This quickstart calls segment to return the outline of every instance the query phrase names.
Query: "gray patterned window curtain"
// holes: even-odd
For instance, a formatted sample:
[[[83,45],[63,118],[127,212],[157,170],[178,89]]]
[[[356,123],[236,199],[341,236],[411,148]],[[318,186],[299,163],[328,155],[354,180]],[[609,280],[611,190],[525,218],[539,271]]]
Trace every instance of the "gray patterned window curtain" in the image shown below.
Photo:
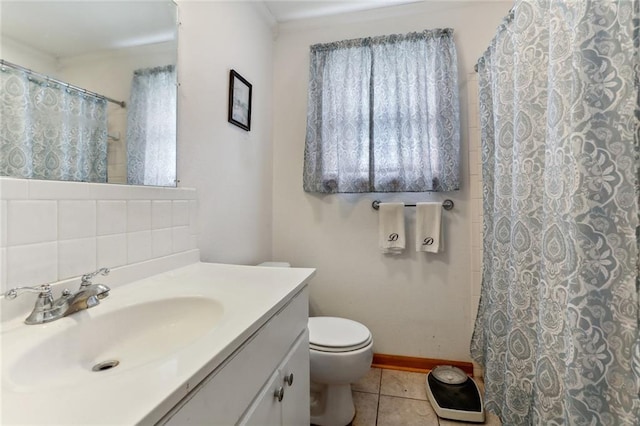
[[[415,33],[358,39],[311,46],[310,74],[303,184],[304,191],[326,193],[451,191],[459,189],[459,150],[460,140],[456,53],[452,29],[436,29]]]
[[[86,95],[49,81],[43,81],[23,71],[6,66],[0,66],[0,175],[24,178],[94,182],[107,182],[107,108],[105,100]]]
[[[482,294],[471,347],[473,358],[485,367],[485,408],[498,414],[505,425],[640,425],[640,363],[638,273],[639,218],[638,61],[638,0],[550,1],[518,1],[478,65],[479,76],[484,190],[484,242]]]
[[[160,67],[136,70],[133,77],[127,119],[127,180],[129,184],[143,185],[176,186],[176,73],[174,64]]]

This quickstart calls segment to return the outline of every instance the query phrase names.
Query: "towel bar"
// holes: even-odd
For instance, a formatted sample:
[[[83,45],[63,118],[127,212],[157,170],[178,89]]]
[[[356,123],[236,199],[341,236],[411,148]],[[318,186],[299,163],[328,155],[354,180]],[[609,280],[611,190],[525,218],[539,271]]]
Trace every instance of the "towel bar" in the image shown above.
[[[442,207],[446,210],[452,210],[454,207],[454,203],[453,201],[449,199],[445,199],[442,203]],[[374,200],[372,203],[372,208],[376,210],[378,210],[381,202],[380,200]],[[405,204],[405,207],[414,207],[417,205],[415,204]]]

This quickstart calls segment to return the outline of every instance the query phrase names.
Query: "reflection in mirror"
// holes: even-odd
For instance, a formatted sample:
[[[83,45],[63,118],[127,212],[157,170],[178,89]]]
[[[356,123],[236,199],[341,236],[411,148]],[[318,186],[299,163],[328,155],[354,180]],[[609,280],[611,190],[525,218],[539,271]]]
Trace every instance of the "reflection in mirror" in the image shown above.
[[[0,3],[1,34],[0,93],[0,175],[25,178],[174,186],[176,181],[176,113],[177,5],[172,1],[4,1]]]

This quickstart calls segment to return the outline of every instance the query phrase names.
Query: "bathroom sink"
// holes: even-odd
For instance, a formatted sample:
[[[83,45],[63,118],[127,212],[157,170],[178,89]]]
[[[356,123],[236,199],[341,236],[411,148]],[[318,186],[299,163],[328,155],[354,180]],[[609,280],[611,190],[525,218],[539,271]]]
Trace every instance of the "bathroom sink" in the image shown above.
[[[29,312],[25,310],[0,323],[0,406],[0,424],[110,424],[156,424],[197,386],[247,342],[302,289],[314,270],[298,268],[263,268],[197,262],[136,280],[141,269],[124,267],[109,277],[110,294],[97,306],[45,324],[27,325],[23,322]],[[60,292],[66,285],[74,288],[74,283],[62,282],[55,285]],[[119,361],[118,365],[110,368],[109,361]],[[232,390],[236,389],[229,379]]]
[[[105,300],[102,305],[90,312],[96,316],[76,315],[63,319],[72,322],[33,344],[26,347],[4,373],[4,379],[17,391],[27,391],[35,387],[39,389],[65,387],[113,376],[167,357],[171,354],[185,348],[212,330],[222,317],[224,311],[222,303],[210,298],[195,296],[162,299],[143,302],[100,313],[101,307],[107,308],[109,300]],[[6,336],[2,345],[11,345],[11,339]]]

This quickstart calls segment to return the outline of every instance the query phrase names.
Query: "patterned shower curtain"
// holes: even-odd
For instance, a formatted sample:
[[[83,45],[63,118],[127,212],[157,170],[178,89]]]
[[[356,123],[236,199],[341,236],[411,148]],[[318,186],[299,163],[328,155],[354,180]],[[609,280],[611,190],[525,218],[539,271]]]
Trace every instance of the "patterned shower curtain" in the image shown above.
[[[26,72],[2,65],[0,71],[0,175],[24,178],[94,182],[107,182],[107,108],[105,100],[96,98],[51,82],[41,80]]]
[[[127,170],[129,184],[143,185],[176,186],[176,106],[177,94],[175,65],[165,66],[136,70],[133,75],[127,120]]]
[[[638,278],[639,171],[638,0],[518,0],[479,64],[484,192],[484,241],[482,294],[471,349],[473,357],[485,368],[485,408],[499,415],[505,425],[640,425],[640,368]]]

